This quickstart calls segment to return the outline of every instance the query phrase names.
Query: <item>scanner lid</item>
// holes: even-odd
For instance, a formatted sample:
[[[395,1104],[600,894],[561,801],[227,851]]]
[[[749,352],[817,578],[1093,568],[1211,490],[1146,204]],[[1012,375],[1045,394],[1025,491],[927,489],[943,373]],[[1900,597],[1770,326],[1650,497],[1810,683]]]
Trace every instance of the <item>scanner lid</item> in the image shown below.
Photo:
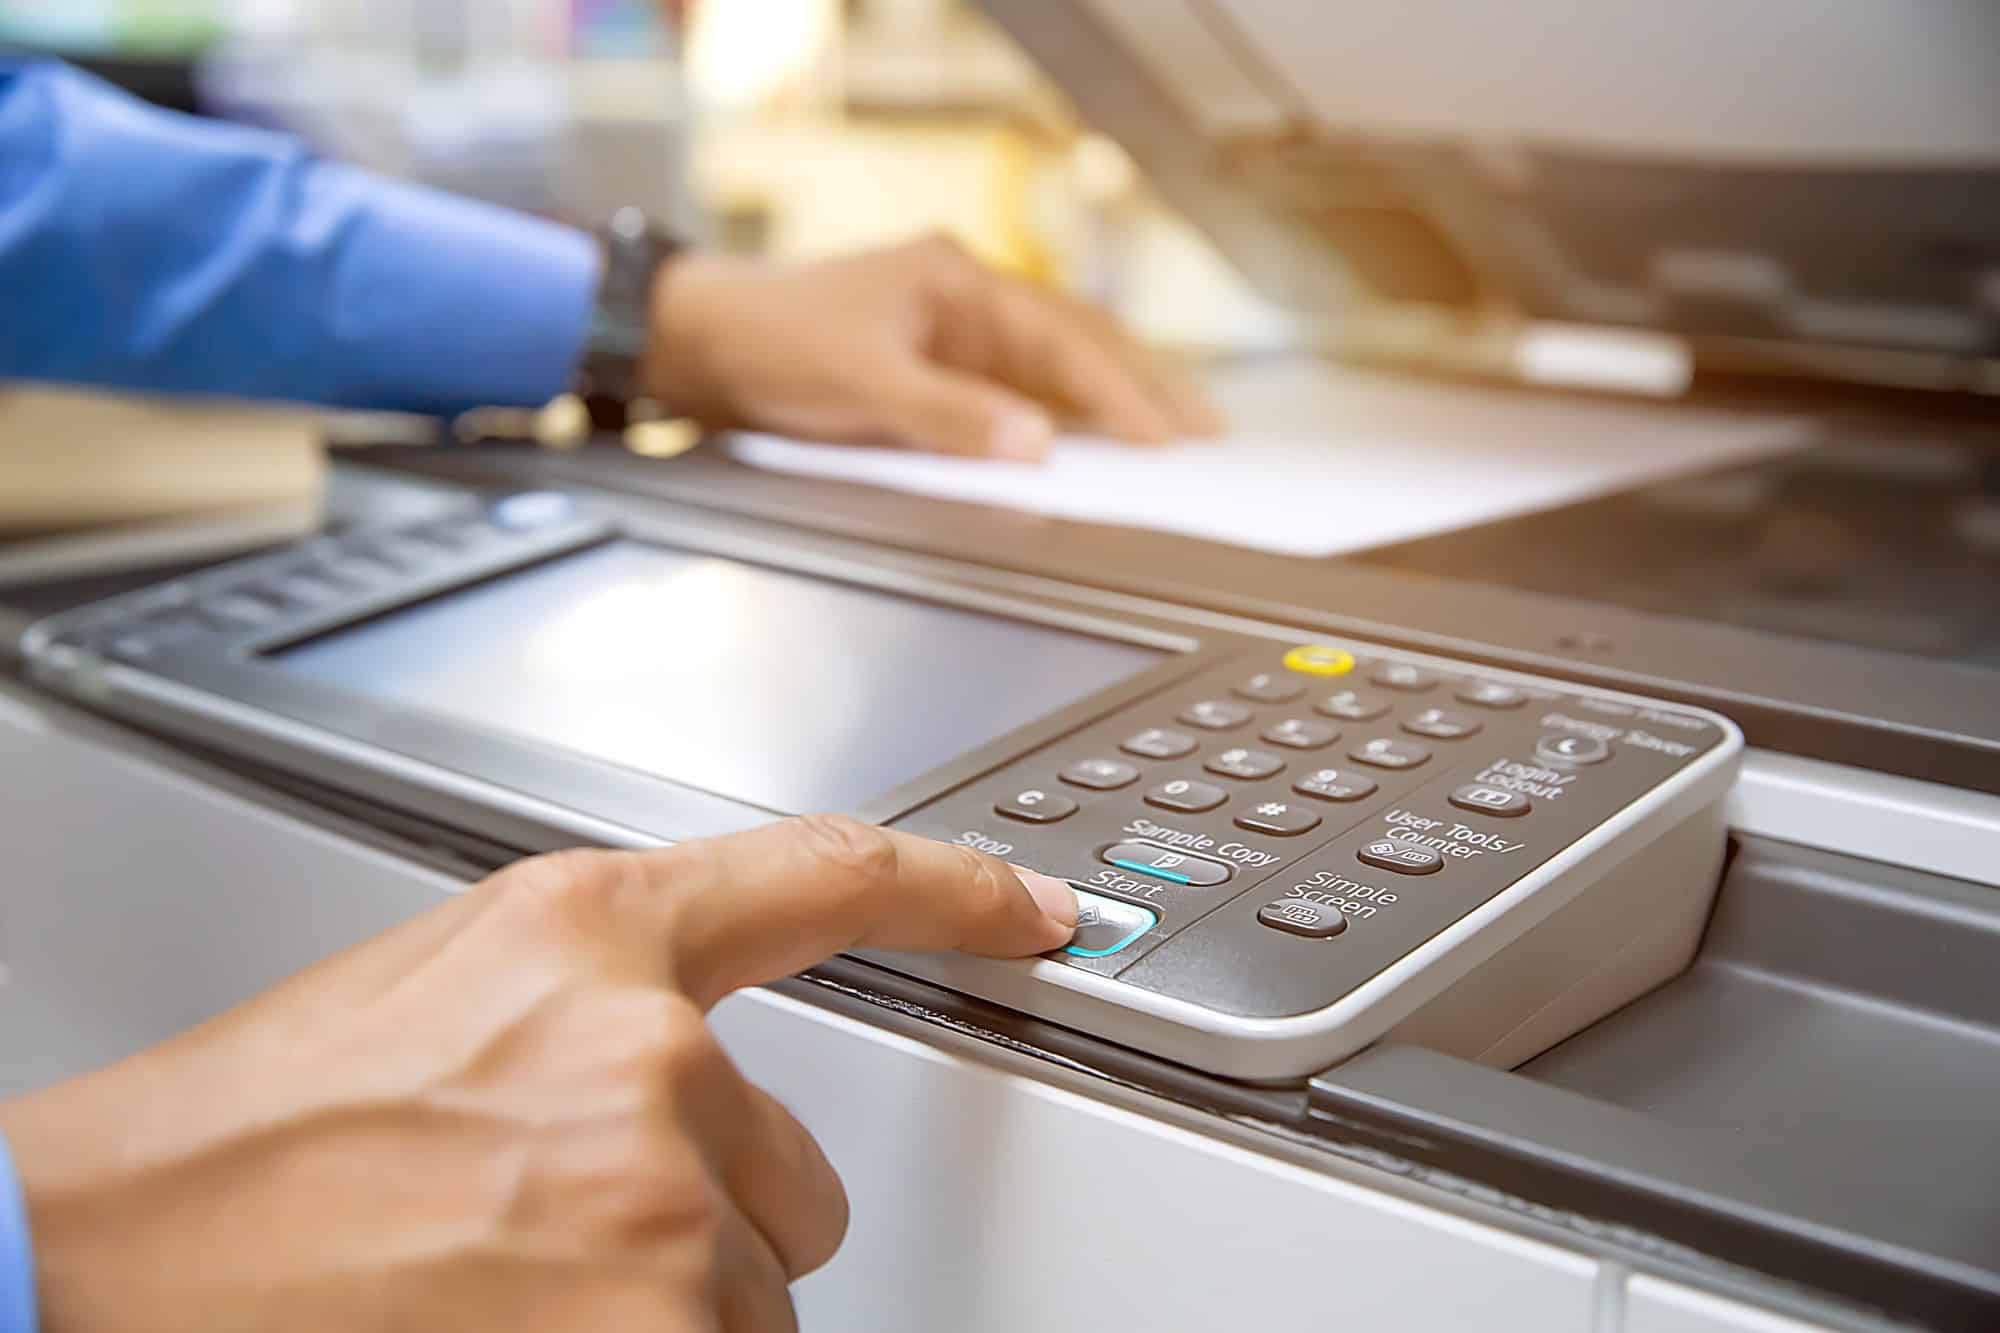
[[[1160,189],[1270,297],[1307,316],[1395,305],[1510,311],[1533,319],[1647,329],[1686,337],[1700,362],[1804,357],[1814,374],[2000,390],[2000,52],[2000,8],[1985,0],[1782,0],[1578,5],[1565,0],[1405,0],[1395,5],[1328,5],[1322,0],[986,0],[986,8],[1072,97],[1087,121],[1121,141]]]

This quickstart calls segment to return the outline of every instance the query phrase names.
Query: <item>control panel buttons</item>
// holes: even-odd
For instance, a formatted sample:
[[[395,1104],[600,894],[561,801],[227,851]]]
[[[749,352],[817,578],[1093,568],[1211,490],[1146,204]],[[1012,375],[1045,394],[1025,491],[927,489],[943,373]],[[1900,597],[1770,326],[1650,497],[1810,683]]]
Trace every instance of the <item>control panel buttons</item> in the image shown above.
[[[1204,767],[1210,772],[1242,780],[1254,781],[1270,777],[1283,770],[1283,762],[1278,756],[1262,751],[1238,747],[1220,752],[1207,761]]]
[[[1443,855],[1427,848],[1382,837],[1363,845],[1357,853],[1358,860],[1368,865],[1406,875],[1427,875],[1439,871],[1444,865]]]
[[[1242,704],[1226,700],[1204,700],[1192,704],[1179,715],[1179,720],[1188,725],[1210,730],[1223,730],[1237,727],[1250,720],[1253,712]]]
[[[1233,871],[1229,865],[1202,857],[1148,843],[1129,841],[1113,845],[1101,854],[1101,859],[1109,865],[1176,884],[1197,887],[1206,887],[1220,884],[1231,878]]]
[[[1260,703],[1278,704],[1292,701],[1304,693],[1306,686],[1297,676],[1280,672],[1260,672],[1249,677],[1234,687],[1232,691],[1239,696]]]
[[[1282,662],[1288,670],[1306,675],[1323,676],[1337,676],[1347,674],[1355,665],[1355,657],[1345,650],[1328,645],[1313,644],[1296,647],[1289,651]]]
[[[1159,918],[1156,913],[1145,907],[1104,897],[1077,889],[1077,925],[1071,941],[1060,951],[1074,956],[1090,958],[1104,957],[1124,949],[1156,926]]]
[[[1376,685],[1404,692],[1419,692],[1429,690],[1437,684],[1439,678],[1436,673],[1411,664],[1390,662],[1378,664],[1371,673],[1369,679]]]
[[[1150,759],[1175,759],[1191,753],[1196,749],[1196,740],[1185,733],[1163,728],[1149,728],[1125,740],[1120,748],[1129,753]]]
[[[1371,739],[1349,750],[1349,757],[1356,762],[1388,770],[1404,770],[1416,767],[1430,760],[1432,753],[1427,747],[1413,742],[1384,737]]]
[[[1281,837],[1296,836],[1310,831],[1321,824],[1320,816],[1294,803],[1279,801],[1268,801],[1257,804],[1235,818],[1235,826],[1249,831]]]
[[[327,576],[349,585],[364,587],[394,577],[394,571],[380,561],[355,554],[336,554],[327,558],[319,567]]]
[[[1131,764],[1115,760],[1096,758],[1089,758],[1077,762],[1062,770],[1059,776],[1066,783],[1094,790],[1113,790],[1129,785],[1139,777],[1139,770]]]
[[[1485,708],[1500,710],[1517,708],[1526,702],[1528,697],[1524,690],[1492,681],[1468,682],[1457,690],[1454,697],[1461,702]]]
[[[1557,733],[1541,736],[1536,745],[1537,755],[1548,762],[1586,765],[1599,763],[1610,757],[1610,749],[1607,743],[1599,738],[1578,733]]]
[[[1335,802],[1350,802],[1362,800],[1378,791],[1378,784],[1363,777],[1331,768],[1323,768],[1308,775],[1293,785],[1294,792],[1320,800]]]
[[[1450,804],[1460,809],[1496,817],[1516,817],[1527,814],[1532,807],[1528,798],[1518,793],[1484,783],[1472,783],[1457,787],[1448,798]]]
[[[272,586],[272,590],[287,602],[306,607],[318,606],[340,597],[340,591],[333,583],[311,571],[298,571],[282,576]]]
[[[1477,733],[1482,727],[1480,720],[1468,714],[1439,708],[1428,708],[1412,714],[1403,720],[1402,728],[1410,733],[1437,739],[1461,739]]]
[[[1294,935],[1312,939],[1325,939],[1340,935],[1347,927],[1347,919],[1338,909],[1327,904],[1299,898],[1285,898],[1267,904],[1258,910],[1257,919],[1262,925]]]
[[[1076,812],[1079,807],[1076,801],[1058,792],[1053,792],[1040,788],[1027,788],[995,803],[994,809],[997,814],[1013,819],[1034,824],[1049,824],[1065,819]]]
[[[1321,748],[1339,739],[1340,729],[1329,723],[1313,719],[1290,717],[1273,724],[1261,733],[1261,740],[1289,748],[1305,750]]]
[[[1327,696],[1315,705],[1317,711],[1328,716],[1351,721],[1367,721],[1381,717],[1389,711],[1389,705],[1385,702],[1353,690],[1342,690]]]
[[[1186,779],[1173,779],[1155,786],[1146,792],[1144,799],[1150,805],[1179,813],[1199,813],[1214,809],[1226,801],[1227,793],[1213,785]]]

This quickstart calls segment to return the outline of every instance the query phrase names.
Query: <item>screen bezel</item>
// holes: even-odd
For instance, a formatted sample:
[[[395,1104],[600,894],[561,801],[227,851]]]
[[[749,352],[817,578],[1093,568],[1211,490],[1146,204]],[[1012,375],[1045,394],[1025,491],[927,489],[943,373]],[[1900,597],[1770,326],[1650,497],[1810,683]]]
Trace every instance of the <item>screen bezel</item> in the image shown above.
[[[141,668],[121,666],[154,717],[179,729],[191,714],[232,733],[238,747],[253,737],[262,756],[349,788],[365,775],[370,793],[403,804],[466,784],[519,795],[519,810],[487,812],[481,799],[452,799],[454,821],[528,850],[605,837],[607,828],[640,835],[620,842],[673,841],[737,831],[789,814],[566,749],[327,682],[284,667],[275,653],[615,541],[631,541],[694,555],[731,559],[779,572],[1164,652],[1163,660],[840,812],[874,823],[887,822],[1041,745],[1228,656],[1227,646],[1164,630],[766,540],[694,533],[636,515],[597,513],[504,541],[483,556],[406,574],[386,586],[252,632],[214,636],[168,647]],[[531,812],[555,808],[573,813],[574,819],[544,819]],[[232,566],[231,583],[251,576]]]

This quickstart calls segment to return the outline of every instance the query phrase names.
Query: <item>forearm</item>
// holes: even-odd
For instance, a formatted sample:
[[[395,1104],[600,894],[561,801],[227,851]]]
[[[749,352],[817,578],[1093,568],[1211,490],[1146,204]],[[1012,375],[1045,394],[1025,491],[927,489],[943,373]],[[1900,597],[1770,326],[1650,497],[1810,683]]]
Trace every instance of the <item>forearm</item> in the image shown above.
[[[7,294],[0,329],[0,377],[69,381],[156,391],[231,395],[446,413],[482,403],[539,403],[563,388],[583,347],[596,280],[596,248],[583,233],[315,159],[287,137],[156,112],[62,66],[0,67],[0,289]]]

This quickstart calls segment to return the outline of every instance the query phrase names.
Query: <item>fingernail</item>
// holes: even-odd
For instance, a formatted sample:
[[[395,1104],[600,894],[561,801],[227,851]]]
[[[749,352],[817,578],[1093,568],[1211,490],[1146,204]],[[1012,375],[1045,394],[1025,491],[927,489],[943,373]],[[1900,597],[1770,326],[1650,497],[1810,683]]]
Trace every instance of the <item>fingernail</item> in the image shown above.
[[[1054,432],[1053,424],[1047,416],[1034,411],[1016,410],[1002,414],[993,426],[989,440],[989,452],[992,457],[1024,461],[1038,461],[1043,458]]]
[[[1016,866],[1015,870],[1024,886],[1044,913],[1067,931],[1074,929],[1077,918],[1077,901],[1074,889],[1064,880]]]

